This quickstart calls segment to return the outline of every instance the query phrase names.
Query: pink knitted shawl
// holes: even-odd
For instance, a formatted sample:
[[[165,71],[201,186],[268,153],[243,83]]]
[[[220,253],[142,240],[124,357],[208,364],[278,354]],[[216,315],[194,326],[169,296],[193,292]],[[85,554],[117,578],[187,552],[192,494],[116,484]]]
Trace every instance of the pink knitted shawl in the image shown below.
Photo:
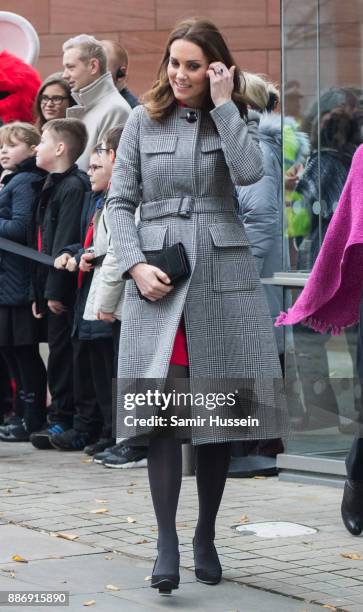
[[[289,309],[287,313],[281,312],[276,321],[275,326],[295,324],[301,322],[316,331],[323,333],[329,332],[336,336],[346,327],[355,324],[359,318],[359,309],[363,286],[363,144],[355,152],[347,180],[343,190],[336,210],[329,225],[324,241],[307,283],[293,307]]]

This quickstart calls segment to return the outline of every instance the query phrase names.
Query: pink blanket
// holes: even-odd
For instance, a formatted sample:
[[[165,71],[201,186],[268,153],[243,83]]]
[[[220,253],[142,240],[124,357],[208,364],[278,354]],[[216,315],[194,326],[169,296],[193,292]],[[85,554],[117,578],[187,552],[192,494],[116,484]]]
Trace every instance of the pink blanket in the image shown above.
[[[353,158],[350,171],[336,210],[329,225],[324,241],[308,281],[293,307],[289,309],[287,313],[282,312],[276,320],[275,326],[295,324],[300,322],[321,333],[329,332],[335,335],[339,334],[343,328],[355,324],[359,318],[359,310],[363,287],[363,144],[357,150]]]

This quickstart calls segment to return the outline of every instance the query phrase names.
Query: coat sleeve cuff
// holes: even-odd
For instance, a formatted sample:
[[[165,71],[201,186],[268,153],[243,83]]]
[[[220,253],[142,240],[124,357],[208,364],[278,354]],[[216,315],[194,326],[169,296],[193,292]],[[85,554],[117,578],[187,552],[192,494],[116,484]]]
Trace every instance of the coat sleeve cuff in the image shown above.
[[[240,116],[239,110],[235,104],[232,100],[220,105],[216,107],[210,111],[210,115],[217,126],[219,121],[228,122],[232,117],[236,115],[236,112]],[[241,118],[242,122],[244,120]]]
[[[134,266],[139,263],[148,263],[145,256],[141,251],[138,253],[133,253],[133,255],[130,254],[127,258],[122,261],[120,266],[123,280],[128,280],[132,278],[129,273],[129,270]]]

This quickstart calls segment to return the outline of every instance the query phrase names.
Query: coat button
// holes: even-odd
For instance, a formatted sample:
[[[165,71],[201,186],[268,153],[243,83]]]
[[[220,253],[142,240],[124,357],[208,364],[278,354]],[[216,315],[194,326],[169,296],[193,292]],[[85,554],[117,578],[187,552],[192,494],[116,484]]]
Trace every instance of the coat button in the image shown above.
[[[197,115],[195,111],[188,111],[186,115],[186,118],[187,122],[191,123],[195,123],[197,120]]]

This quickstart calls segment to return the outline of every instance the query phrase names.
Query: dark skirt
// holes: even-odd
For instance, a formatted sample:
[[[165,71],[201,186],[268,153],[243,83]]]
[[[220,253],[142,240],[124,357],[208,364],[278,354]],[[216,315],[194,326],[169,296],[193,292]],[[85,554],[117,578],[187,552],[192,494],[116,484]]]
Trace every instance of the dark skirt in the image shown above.
[[[0,347],[30,345],[46,341],[45,319],[38,320],[32,315],[31,304],[16,306],[8,306],[0,305]]]

